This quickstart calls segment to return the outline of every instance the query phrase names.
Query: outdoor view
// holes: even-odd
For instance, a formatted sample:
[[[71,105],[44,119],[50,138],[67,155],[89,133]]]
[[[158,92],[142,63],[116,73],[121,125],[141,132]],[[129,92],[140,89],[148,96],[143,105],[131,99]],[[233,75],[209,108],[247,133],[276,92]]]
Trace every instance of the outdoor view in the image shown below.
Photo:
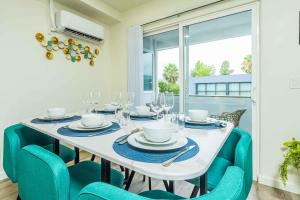
[[[189,48],[189,72],[191,77],[201,77],[225,75],[251,74],[252,70],[251,40],[251,36],[246,36],[210,42],[192,45]],[[159,90],[162,92],[167,91],[171,91],[175,94],[179,94],[179,86],[178,82],[179,74],[179,48],[174,48],[158,51],[157,54],[157,77]],[[192,88],[190,91],[194,91]]]

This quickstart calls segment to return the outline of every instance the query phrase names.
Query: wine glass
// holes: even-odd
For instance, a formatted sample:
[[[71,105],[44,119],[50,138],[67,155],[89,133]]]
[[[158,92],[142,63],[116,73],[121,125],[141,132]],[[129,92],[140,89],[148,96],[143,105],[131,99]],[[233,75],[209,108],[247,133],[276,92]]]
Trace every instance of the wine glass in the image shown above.
[[[150,104],[151,110],[155,112],[156,114],[157,120],[158,118],[160,113],[164,110],[163,106],[165,101],[164,94],[162,93],[157,93],[155,100],[155,101]]]
[[[174,96],[173,92],[166,92],[164,96],[165,100],[164,104],[164,108],[166,112],[166,114],[169,114],[170,110],[172,110],[174,106]]]
[[[96,111],[96,107],[99,105],[101,97],[101,92],[99,91],[91,91],[89,94],[90,102],[92,109],[92,111]]]

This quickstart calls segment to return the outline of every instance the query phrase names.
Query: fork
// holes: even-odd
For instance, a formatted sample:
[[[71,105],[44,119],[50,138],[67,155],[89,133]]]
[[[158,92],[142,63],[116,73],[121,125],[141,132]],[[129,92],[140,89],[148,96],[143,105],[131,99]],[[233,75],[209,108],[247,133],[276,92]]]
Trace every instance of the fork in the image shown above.
[[[130,133],[123,136],[119,138],[115,141],[116,143],[123,144],[127,142],[127,138],[131,135],[142,130],[143,129],[138,128],[134,128],[136,129],[133,129]]]

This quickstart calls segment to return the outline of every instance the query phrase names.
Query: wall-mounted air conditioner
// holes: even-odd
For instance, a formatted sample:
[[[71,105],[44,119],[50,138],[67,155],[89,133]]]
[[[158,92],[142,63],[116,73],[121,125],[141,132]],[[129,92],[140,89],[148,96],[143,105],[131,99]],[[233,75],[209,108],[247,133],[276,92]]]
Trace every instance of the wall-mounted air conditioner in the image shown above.
[[[104,40],[104,28],[101,26],[93,22],[74,14],[64,10],[58,12],[56,12],[55,19],[56,30],[59,32],[63,32],[64,33],[80,39],[84,39],[92,42],[96,42],[98,43]]]

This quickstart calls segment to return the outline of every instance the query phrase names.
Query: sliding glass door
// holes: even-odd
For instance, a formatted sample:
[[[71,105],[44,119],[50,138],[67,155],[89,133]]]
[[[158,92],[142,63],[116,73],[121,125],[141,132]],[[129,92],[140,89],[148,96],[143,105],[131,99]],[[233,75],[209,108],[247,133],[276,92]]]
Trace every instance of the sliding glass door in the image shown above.
[[[203,109],[208,110],[210,115],[219,115],[225,112],[232,112],[238,110],[246,110],[241,120],[240,126],[245,130],[251,131],[252,123],[252,105],[251,101],[252,67],[252,49],[251,16],[251,11],[245,11],[226,16],[188,25],[183,27],[184,59],[184,69],[185,79],[184,83],[185,87],[184,96],[184,110],[187,111],[190,109]]]

